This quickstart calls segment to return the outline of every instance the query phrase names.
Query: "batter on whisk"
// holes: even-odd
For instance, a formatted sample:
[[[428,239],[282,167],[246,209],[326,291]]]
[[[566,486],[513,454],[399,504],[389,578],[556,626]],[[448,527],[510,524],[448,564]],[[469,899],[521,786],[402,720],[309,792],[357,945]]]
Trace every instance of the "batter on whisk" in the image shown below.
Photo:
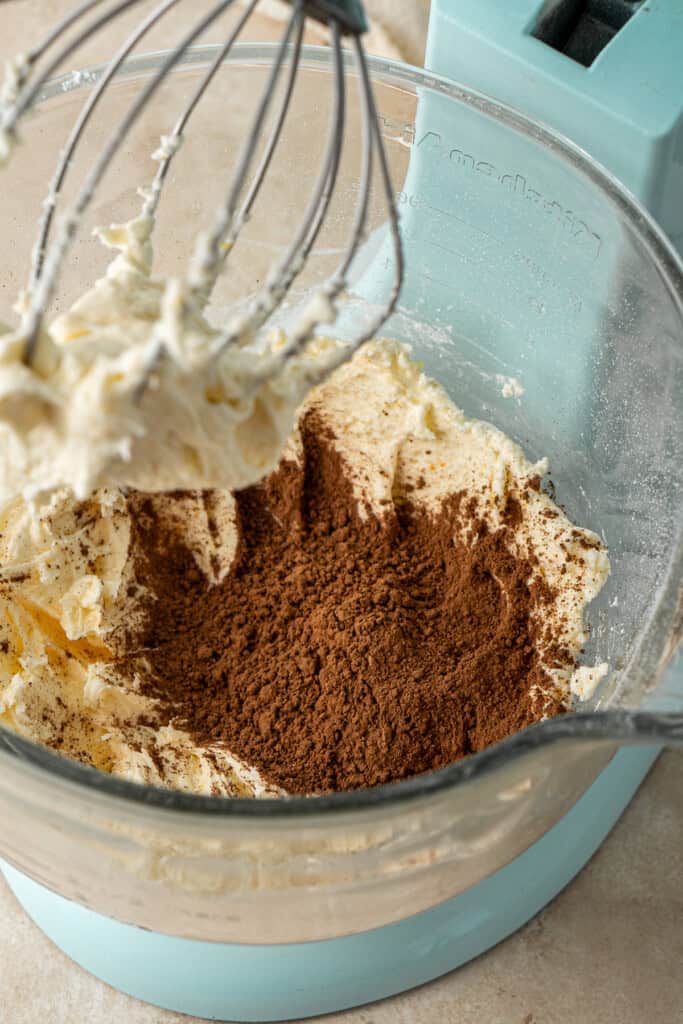
[[[152,232],[165,180],[197,105],[211,85],[257,4],[251,0],[228,27],[226,41],[189,96],[172,130],[154,155],[160,164],[138,219],[99,233],[105,243],[121,250],[106,274],[70,311],[46,328],[46,314],[81,221],[105,175],[138,118],[172,67],[204,32],[227,13],[232,0],[219,2],[185,34],[156,77],[137,97],[102,148],[73,201],[59,219],[57,213],[64,186],[100,99],[134,47],[178,2],[165,0],[132,31],[95,84],[58,160],[41,215],[28,284],[16,307],[22,319],[17,329],[0,336],[0,504],[18,493],[27,501],[41,501],[63,486],[82,499],[104,484],[160,490],[191,487],[244,487],[274,467],[303,396],[374,334],[395,306],[402,282],[403,262],[396,207],[361,39],[367,25],[360,5],[305,4],[296,0],[226,190],[209,227],[198,234],[184,274],[163,282],[152,277]],[[246,308],[219,326],[209,325],[204,312],[243,227],[252,215],[286,122],[296,76],[307,13],[328,24],[334,67],[330,128],[311,192],[291,240]],[[359,96],[365,125],[356,215],[337,268],[303,310],[288,337],[268,325],[300,274],[327,218],[343,149],[347,85],[341,45],[342,36],[349,38],[359,77]],[[16,154],[20,123],[38,100],[41,88],[62,61],[116,15],[116,11],[87,20],[98,0],[86,0],[29,52],[10,63],[0,97],[0,165]],[[336,318],[336,304],[346,292],[349,270],[366,236],[369,205],[378,192],[384,199],[394,256],[393,281],[371,322],[362,326],[344,347],[316,340],[316,328]],[[372,165],[379,167],[379,183],[373,181]],[[80,29],[75,41],[68,36],[74,25]]]
[[[35,368],[23,362],[21,333],[0,339],[0,505],[19,493],[26,500],[40,503],[64,486],[83,500],[101,485],[124,486],[157,491],[180,488],[241,487],[252,483],[274,467],[294,423],[296,410],[312,383],[339,359],[340,347],[328,341],[312,340],[299,355],[280,364],[280,352],[289,339],[275,329],[258,352],[246,346],[247,337],[215,359],[214,351],[221,334],[196,308],[192,314],[179,312],[179,296],[174,282],[163,283],[152,275],[152,216],[143,215],[133,221],[100,232],[103,242],[120,251],[101,280],[41,334]],[[169,356],[157,359],[161,337]]]

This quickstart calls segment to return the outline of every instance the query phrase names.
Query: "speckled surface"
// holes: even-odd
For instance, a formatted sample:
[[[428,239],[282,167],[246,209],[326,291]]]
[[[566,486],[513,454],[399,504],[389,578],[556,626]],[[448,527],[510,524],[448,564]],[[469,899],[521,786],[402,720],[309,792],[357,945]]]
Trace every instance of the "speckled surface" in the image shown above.
[[[679,1024],[683,1019],[683,846],[683,754],[670,752],[660,759],[618,827],[579,877],[546,909],[517,934],[477,960],[441,980],[397,998],[356,1011],[326,1018],[327,1024]],[[135,1002],[88,976],[52,946],[20,909],[0,879],[0,1024],[162,1024],[191,1020]],[[69,8],[71,0],[0,0],[0,59],[24,48],[42,25]],[[273,38],[273,24],[264,19],[251,26],[250,38]],[[107,52],[106,40],[101,40],[85,59],[96,60]],[[165,44],[163,30],[150,40],[150,48]],[[187,19],[186,3],[179,13]],[[411,0],[419,7],[425,0]]]

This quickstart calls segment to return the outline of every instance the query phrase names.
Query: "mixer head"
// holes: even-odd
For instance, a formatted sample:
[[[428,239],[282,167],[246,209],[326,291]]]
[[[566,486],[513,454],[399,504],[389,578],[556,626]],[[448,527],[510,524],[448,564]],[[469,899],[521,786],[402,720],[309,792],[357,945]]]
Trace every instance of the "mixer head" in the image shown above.
[[[394,278],[387,298],[375,316],[326,365],[321,380],[377,331],[396,305],[403,277],[403,258],[395,202],[361,38],[366,26],[361,4],[354,0],[295,0],[256,108],[253,129],[244,140],[226,196],[208,230],[198,236],[181,287],[181,320],[204,309],[240,232],[252,212],[282,134],[295,83],[306,19],[309,15],[329,25],[333,62],[334,91],[326,144],[317,178],[302,218],[283,257],[271,268],[263,286],[245,310],[221,332],[212,355],[216,359],[227,349],[253,337],[271,318],[300,274],[326,220],[337,177],[344,136],[347,89],[342,37],[348,38],[357,73],[363,124],[363,140],[357,206],[349,239],[338,266],[276,356],[254,375],[253,390],[277,375],[292,357],[304,349],[321,320],[329,320],[347,285],[348,272],[365,239],[375,162],[384,196],[394,255]],[[235,4],[235,0],[215,2],[164,58],[160,69],[143,86],[105,144],[80,187],[73,205],[57,219],[57,208],[74,156],[106,90],[119,70],[147,33],[184,0],[162,0],[142,19],[115,54],[92,89],[68,137],[54,173],[40,219],[20,331],[24,362],[30,366],[36,355],[44,316],[78,227],[116,153],[165,80],[191,46]],[[43,86],[89,40],[130,9],[140,5],[140,0],[86,0],[52,29],[40,43],[11,66],[0,100],[0,163],[11,156],[20,122],[39,99]],[[143,214],[154,218],[168,172],[192,115],[260,2],[247,0],[226,32],[226,39],[156,154],[160,162],[154,182],[145,194]],[[166,354],[162,332],[140,391],[144,391],[154,367]]]

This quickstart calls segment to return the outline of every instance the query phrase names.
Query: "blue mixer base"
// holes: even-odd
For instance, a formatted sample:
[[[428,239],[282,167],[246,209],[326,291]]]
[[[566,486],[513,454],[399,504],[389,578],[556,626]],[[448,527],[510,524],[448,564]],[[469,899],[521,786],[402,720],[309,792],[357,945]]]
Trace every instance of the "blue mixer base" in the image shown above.
[[[341,1010],[399,993],[442,975],[484,952],[519,928],[552,899],[585,864],[615,824],[657,756],[657,749],[622,749],[578,803],[551,831],[508,866],[468,891],[436,907],[395,924],[353,936],[297,945],[257,946],[208,943],[160,935],[107,918],[51,892],[5,864],[0,865],[14,894],[37,925],[74,961],[109,984],[140,999],[176,1011],[213,1020],[250,1022],[295,1019]]]

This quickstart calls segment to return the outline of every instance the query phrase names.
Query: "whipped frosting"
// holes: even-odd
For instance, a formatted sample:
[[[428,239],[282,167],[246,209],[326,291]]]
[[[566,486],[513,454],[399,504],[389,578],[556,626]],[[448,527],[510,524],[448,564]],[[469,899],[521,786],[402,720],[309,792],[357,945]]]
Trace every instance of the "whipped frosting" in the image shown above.
[[[298,406],[310,387],[338,357],[339,345],[326,339],[313,339],[285,362],[279,354],[289,341],[282,331],[272,330],[265,340],[243,335],[229,347],[220,346],[224,332],[209,325],[201,305],[179,281],[162,281],[152,276],[153,215],[143,212],[136,220],[98,232],[103,242],[117,252],[104,277],[41,333],[33,367],[22,363],[25,341],[20,332],[0,335],[0,508],[20,495],[26,501],[44,501],[64,487],[81,501],[103,486],[132,487],[149,491],[176,489],[240,488],[256,482],[275,466],[293,425]],[[332,306],[319,296],[304,312],[298,335],[305,334],[322,320],[335,318]],[[19,310],[26,312],[28,296]]]

